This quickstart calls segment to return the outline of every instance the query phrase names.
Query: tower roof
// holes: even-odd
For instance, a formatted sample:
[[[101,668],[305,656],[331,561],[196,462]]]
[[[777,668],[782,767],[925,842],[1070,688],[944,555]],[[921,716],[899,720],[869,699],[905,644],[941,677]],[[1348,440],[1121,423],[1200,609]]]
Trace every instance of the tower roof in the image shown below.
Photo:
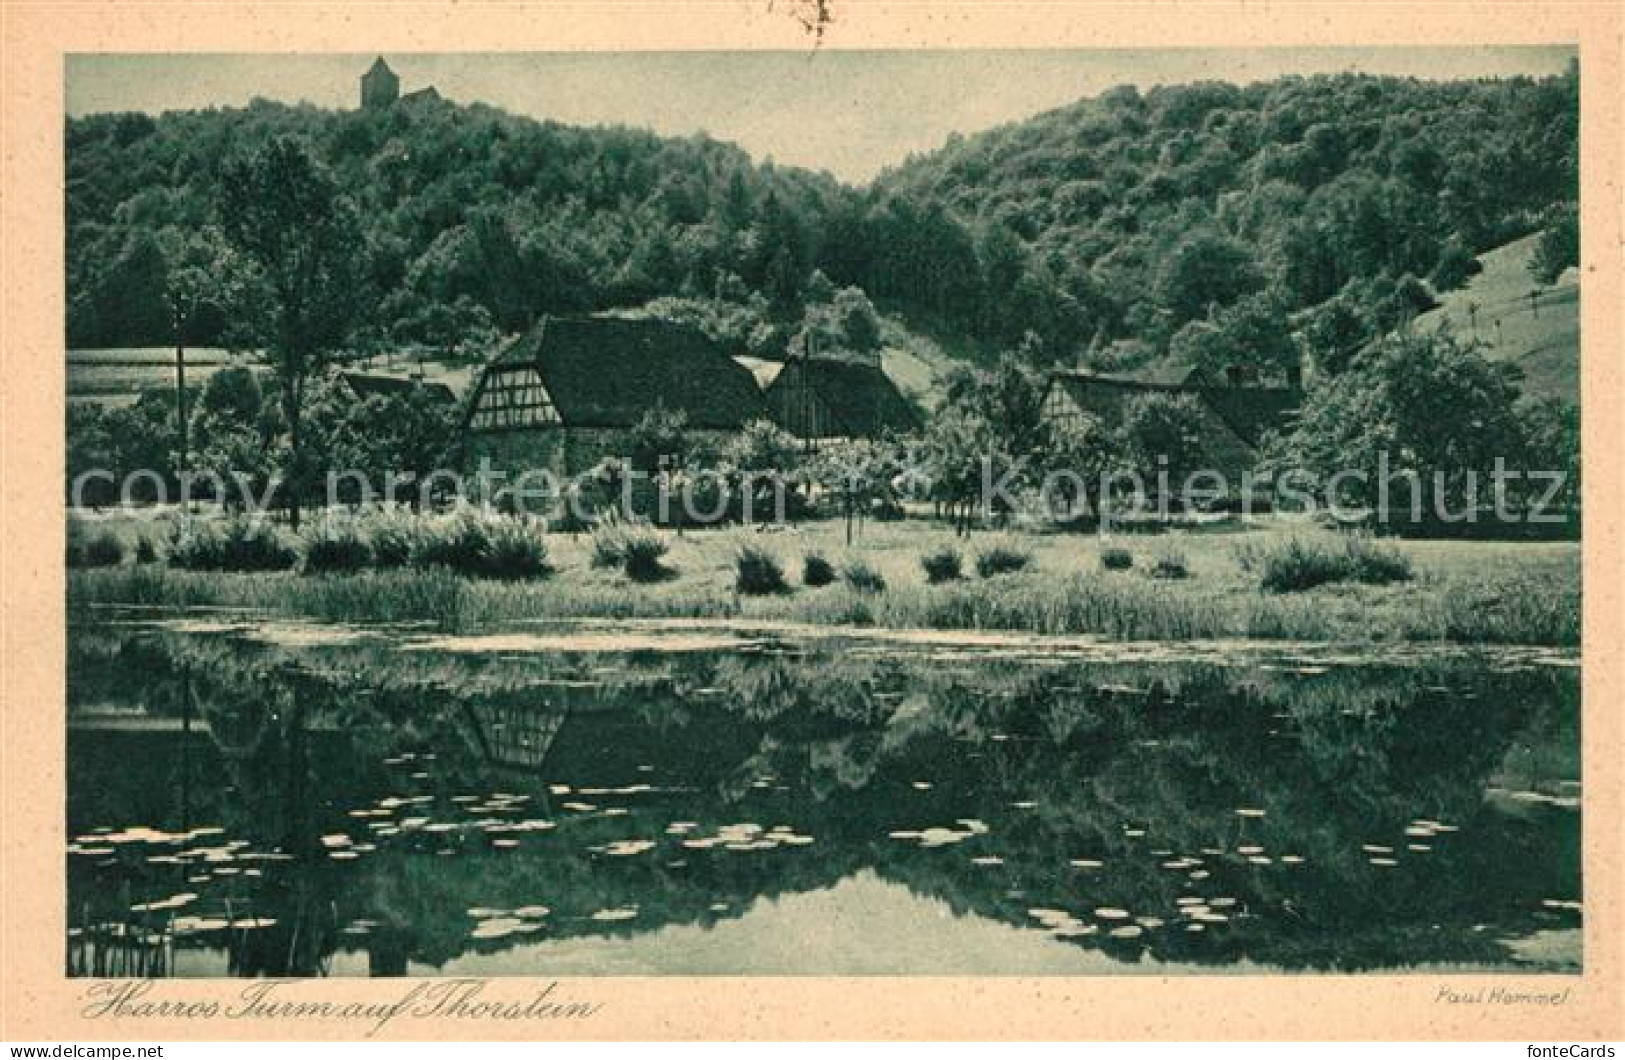
[[[381,72],[393,75],[393,71],[381,56],[376,58],[374,63],[369,68],[367,72],[370,75]]]

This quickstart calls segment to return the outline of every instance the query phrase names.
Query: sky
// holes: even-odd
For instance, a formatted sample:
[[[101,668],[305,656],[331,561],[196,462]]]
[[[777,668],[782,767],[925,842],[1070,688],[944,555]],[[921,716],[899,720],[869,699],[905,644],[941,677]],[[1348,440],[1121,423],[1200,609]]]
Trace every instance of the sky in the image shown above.
[[[1434,79],[1547,75],[1562,72],[1574,48],[1473,48],[1452,49],[1208,49],[1013,51],[860,51],[468,54],[386,54],[405,93],[431,84],[452,101],[486,103],[514,113],[579,125],[629,125],[677,137],[701,132],[738,144],[756,158],[829,171],[848,183],[862,183],[912,154],[933,150],[955,133],[967,135],[1037,114],[1125,83],[1141,87],[1213,79],[1244,83],[1287,75],[1353,71]],[[376,56],[365,54],[70,55],[65,74],[65,107],[70,116],[113,111],[160,111],[244,105],[255,97],[334,108],[357,106],[359,78]]]

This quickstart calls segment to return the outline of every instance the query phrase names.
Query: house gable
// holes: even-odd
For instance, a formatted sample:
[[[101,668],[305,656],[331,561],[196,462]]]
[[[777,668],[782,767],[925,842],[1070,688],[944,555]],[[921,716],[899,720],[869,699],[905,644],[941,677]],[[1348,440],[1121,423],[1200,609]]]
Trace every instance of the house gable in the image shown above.
[[[839,438],[874,438],[910,432],[919,428],[918,417],[892,381],[877,365],[853,361],[802,358],[786,366],[767,390],[768,407],[778,423],[790,433],[807,440]]]
[[[469,428],[478,431],[493,431],[523,429],[538,429],[560,426],[562,420],[537,368],[531,364],[492,368],[484,377],[469,416]]]

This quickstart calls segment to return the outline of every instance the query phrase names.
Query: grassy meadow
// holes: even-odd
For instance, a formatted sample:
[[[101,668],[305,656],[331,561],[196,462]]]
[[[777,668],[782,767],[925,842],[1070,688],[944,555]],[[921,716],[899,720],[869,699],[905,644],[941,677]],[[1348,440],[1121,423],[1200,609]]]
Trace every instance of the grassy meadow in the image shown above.
[[[623,563],[589,532],[545,534],[545,572],[514,580],[466,576],[443,567],[370,569],[354,573],[310,573],[295,569],[250,573],[179,569],[164,560],[167,523],[118,514],[84,522],[93,536],[117,538],[124,546],[67,575],[69,608],[83,615],[99,605],[250,608],[280,615],[349,622],[424,622],[445,630],[547,618],[690,618],[936,629],[1001,630],[1139,640],[1250,638],[1329,642],[1422,641],[1570,646],[1579,644],[1581,556],[1574,542],[1379,541],[1371,545],[1379,576],[1313,570],[1288,592],[1263,588],[1271,562],[1344,556],[1350,538],[1280,518],[1158,534],[975,533],[967,540],[925,519],[868,523],[849,550],[838,520],[812,522],[774,532],[733,529],[659,533],[641,567]]]

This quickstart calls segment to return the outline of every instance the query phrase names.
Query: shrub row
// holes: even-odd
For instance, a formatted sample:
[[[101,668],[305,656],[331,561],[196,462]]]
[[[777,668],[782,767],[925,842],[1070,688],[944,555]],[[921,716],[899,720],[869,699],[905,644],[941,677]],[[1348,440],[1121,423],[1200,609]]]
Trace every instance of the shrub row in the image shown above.
[[[167,555],[171,566],[189,570],[251,572],[283,570],[291,568],[299,558],[297,551],[267,520],[245,516],[235,516],[225,520],[212,522],[186,517],[174,524]]]
[[[186,519],[176,525],[169,550],[170,565],[187,570],[244,572],[288,570],[297,564],[307,574],[349,574],[366,570],[410,567],[422,570],[441,568],[467,576],[512,579],[538,578],[550,573],[546,536],[540,523],[511,517],[489,515],[470,509],[444,515],[418,516],[390,513],[367,517],[322,519],[292,541],[265,519],[239,516],[216,522]]]

